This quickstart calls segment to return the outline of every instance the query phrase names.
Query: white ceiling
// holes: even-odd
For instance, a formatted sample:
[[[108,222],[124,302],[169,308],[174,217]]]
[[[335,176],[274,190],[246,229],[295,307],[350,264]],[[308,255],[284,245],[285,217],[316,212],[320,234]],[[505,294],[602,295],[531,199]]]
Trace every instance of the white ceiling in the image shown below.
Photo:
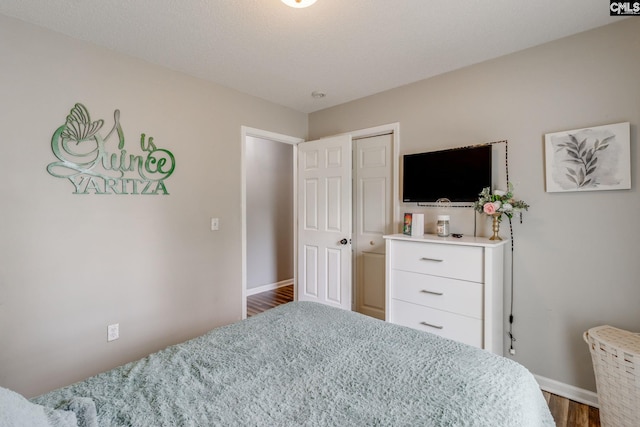
[[[276,0],[0,0],[0,13],[204,79],[307,113],[339,104],[610,23],[621,19],[610,17],[606,0],[320,0],[307,9],[293,9]],[[312,98],[311,93],[317,90],[327,93],[323,99]]]

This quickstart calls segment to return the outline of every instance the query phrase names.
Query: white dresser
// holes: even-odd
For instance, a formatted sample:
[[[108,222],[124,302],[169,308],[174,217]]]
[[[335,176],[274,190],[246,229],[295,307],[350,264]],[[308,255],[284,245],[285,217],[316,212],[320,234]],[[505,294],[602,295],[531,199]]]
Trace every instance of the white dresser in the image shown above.
[[[503,296],[504,248],[507,241],[492,241],[487,238],[462,237],[458,238],[449,237],[443,238],[433,235],[414,237],[401,234],[386,235],[386,321],[429,332],[481,348],[502,355],[504,335]]]

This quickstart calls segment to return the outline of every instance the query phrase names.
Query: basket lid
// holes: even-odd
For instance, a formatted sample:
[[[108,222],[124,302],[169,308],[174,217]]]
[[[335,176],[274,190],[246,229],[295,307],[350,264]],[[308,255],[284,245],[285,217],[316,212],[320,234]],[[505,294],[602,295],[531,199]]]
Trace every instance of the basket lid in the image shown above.
[[[619,349],[629,353],[640,354],[640,334],[635,333],[607,325],[590,328],[587,332],[588,337],[594,340]]]

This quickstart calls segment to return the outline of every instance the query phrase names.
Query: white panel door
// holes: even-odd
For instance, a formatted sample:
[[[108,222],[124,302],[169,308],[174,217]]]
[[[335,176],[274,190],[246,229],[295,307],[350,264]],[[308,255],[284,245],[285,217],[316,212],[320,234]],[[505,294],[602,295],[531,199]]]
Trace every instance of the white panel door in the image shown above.
[[[392,174],[393,135],[389,134],[354,140],[354,195],[355,215],[354,219],[355,285],[355,311],[384,320],[385,316],[385,243],[382,235],[391,234],[393,225]]]
[[[333,306],[351,310],[352,293],[351,284],[351,194],[352,188],[351,173],[352,165],[351,136],[344,135],[298,144],[298,153],[298,300],[318,302]]]

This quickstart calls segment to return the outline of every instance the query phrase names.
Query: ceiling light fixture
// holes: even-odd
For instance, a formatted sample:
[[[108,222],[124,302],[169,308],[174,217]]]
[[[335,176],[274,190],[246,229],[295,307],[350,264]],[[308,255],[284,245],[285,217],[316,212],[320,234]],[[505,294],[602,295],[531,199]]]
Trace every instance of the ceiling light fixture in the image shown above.
[[[291,7],[298,8],[304,8],[310,6],[316,2],[316,0],[282,0],[282,2]]]

